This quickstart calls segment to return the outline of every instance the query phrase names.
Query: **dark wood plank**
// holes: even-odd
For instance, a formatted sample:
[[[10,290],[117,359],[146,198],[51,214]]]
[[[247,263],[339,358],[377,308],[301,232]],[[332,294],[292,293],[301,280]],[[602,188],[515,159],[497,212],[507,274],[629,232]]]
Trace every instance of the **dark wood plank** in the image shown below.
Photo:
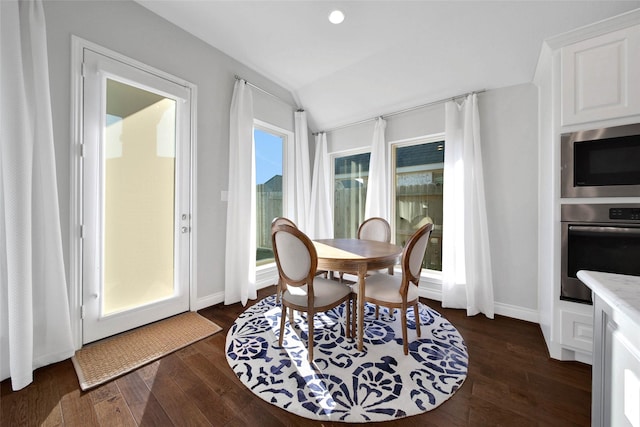
[[[146,425],[169,426],[196,425],[235,426],[256,425],[277,427],[284,426],[345,426],[338,422],[319,422],[297,416],[260,399],[241,383],[227,364],[225,352],[226,335],[235,320],[247,307],[237,304],[227,306],[220,304],[199,311],[203,315],[223,327],[221,332],[89,392],[81,392],[72,365],[69,360],[36,370],[34,383],[19,392],[11,391],[9,380],[3,381],[0,388],[1,409],[0,424],[13,426],[42,425],[80,426],[107,425]],[[469,374],[461,389],[451,398],[432,411],[409,418],[383,423],[389,426],[419,425],[440,427],[500,425],[590,426],[591,367],[577,362],[561,362],[550,359],[539,327],[535,324],[499,316],[492,320],[481,316],[467,317],[463,310],[444,309],[437,301],[421,300],[446,317],[461,332],[470,353]],[[273,286],[259,292],[259,299],[276,292]]]
[[[128,406],[120,393],[119,393],[102,400],[96,404],[94,406],[99,424],[103,426],[120,426],[125,427],[136,426],[137,424]]]
[[[147,385],[166,413],[174,425],[183,425],[186,423],[192,426],[210,426],[212,425],[193,402],[190,397],[183,392],[173,379],[172,374],[173,367],[167,361],[167,359],[178,356],[171,354],[161,359],[156,363],[155,375],[151,378],[147,377]]]
[[[162,407],[140,376],[136,371],[115,380],[138,425],[154,425],[158,426],[167,425],[171,425],[171,421],[162,408]]]

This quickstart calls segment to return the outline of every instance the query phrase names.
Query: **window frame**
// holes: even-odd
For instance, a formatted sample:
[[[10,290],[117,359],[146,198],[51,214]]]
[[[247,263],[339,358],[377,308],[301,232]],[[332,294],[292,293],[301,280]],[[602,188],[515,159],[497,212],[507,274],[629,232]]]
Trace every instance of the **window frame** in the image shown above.
[[[396,149],[411,146],[445,141],[445,132],[438,133],[394,141],[388,142],[388,159],[387,163],[390,177],[389,175],[391,206],[391,216],[392,242],[395,243],[397,223],[396,222],[396,196],[395,173],[395,157]],[[425,282],[440,285],[442,284],[442,272],[437,270],[432,270],[423,268],[421,272],[421,277]],[[395,270],[400,271],[400,269],[397,265]],[[445,187],[443,184],[443,194]],[[446,152],[446,143],[445,150]]]
[[[290,218],[293,216],[294,197],[295,185],[294,171],[295,167],[295,154],[294,150],[295,146],[295,134],[291,131],[258,119],[254,119],[252,133],[256,129],[282,137],[283,143],[282,173],[283,179],[283,215]],[[276,263],[274,261],[261,264],[256,264],[256,285],[258,289],[267,286],[272,285],[277,274]],[[257,217],[252,220],[257,221]]]
[[[335,227],[335,185],[336,179],[335,162],[337,158],[343,157],[347,157],[355,155],[368,153],[371,154],[371,147],[360,147],[358,148],[345,150],[333,152],[329,155],[330,164],[331,180],[331,186],[330,190],[332,195],[330,203],[331,203],[331,210],[333,214],[333,221]],[[366,193],[365,196],[366,199]]]

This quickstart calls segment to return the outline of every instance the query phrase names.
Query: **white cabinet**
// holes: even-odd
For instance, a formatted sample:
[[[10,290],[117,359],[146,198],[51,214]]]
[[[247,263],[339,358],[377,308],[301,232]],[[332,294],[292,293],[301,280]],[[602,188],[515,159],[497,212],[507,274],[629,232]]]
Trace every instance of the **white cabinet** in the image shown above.
[[[629,319],[606,303],[603,299],[596,296],[595,301],[595,343],[593,360],[592,409],[592,426],[625,426],[636,427],[640,426],[640,350],[638,346],[638,325],[634,325]]]
[[[593,307],[560,300],[561,284],[561,235],[560,210],[564,203],[581,203],[579,199],[565,200],[560,195],[560,174],[561,168],[560,149],[561,135],[569,131],[599,128],[640,122],[640,8],[626,13],[549,38],[543,44],[534,79],[539,89],[539,134],[538,247],[538,302],[540,326],[551,357],[560,360],[575,360],[587,363],[593,363],[591,342],[596,332],[588,326],[593,315]],[[607,202],[584,198],[583,203]]]
[[[561,51],[561,79],[562,108],[561,122],[563,126],[640,114],[640,25],[634,26],[582,41],[563,47]]]
[[[561,340],[562,344],[574,349],[588,353],[592,352],[593,342],[593,320],[592,316],[561,309],[560,312],[561,334]]]
[[[594,292],[594,336],[592,382],[592,426],[640,427],[640,335],[638,331],[640,324],[640,276],[633,276],[580,270],[577,274],[578,278]]]

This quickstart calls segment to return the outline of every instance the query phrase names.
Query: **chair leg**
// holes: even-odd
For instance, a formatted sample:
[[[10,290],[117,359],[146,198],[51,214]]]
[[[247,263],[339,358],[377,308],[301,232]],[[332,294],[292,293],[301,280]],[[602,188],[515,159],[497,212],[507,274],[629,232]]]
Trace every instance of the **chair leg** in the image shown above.
[[[278,280],[276,284],[276,303],[277,305],[280,301],[281,293],[281,280],[279,277]]]
[[[307,312],[308,326],[308,360],[311,364],[313,362],[314,332],[314,312]]]
[[[343,304],[345,304],[344,311],[344,316],[345,334],[348,339],[350,335],[350,307],[349,300],[348,300]]]
[[[379,305],[376,305],[375,308],[375,319],[378,320],[379,318]]]
[[[403,340],[403,344],[404,354],[408,356],[408,342],[407,321],[407,307],[403,307],[401,310],[402,332]]]
[[[282,346],[283,342],[284,330],[286,318],[286,308],[284,304],[282,306],[282,311],[280,328],[279,345],[280,346]]]
[[[358,310],[357,309],[357,298],[358,297],[353,294],[351,296],[352,314],[351,331],[351,335],[355,340],[356,336],[357,314]]]
[[[417,302],[414,306],[414,314],[416,326],[417,336],[419,337],[421,336],[420,321],[418,305]]]

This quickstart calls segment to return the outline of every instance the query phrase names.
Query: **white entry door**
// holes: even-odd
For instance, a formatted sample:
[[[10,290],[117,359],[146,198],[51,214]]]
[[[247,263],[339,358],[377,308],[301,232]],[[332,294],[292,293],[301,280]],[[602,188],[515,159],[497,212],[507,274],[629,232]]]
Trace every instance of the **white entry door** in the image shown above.
[[[190,268],[190,113],[190,89],[166,77],[85,48],[83,54],[83,132],[82,205],[83,228],[82,253],[83,343],[87,343],[189,310]]]

